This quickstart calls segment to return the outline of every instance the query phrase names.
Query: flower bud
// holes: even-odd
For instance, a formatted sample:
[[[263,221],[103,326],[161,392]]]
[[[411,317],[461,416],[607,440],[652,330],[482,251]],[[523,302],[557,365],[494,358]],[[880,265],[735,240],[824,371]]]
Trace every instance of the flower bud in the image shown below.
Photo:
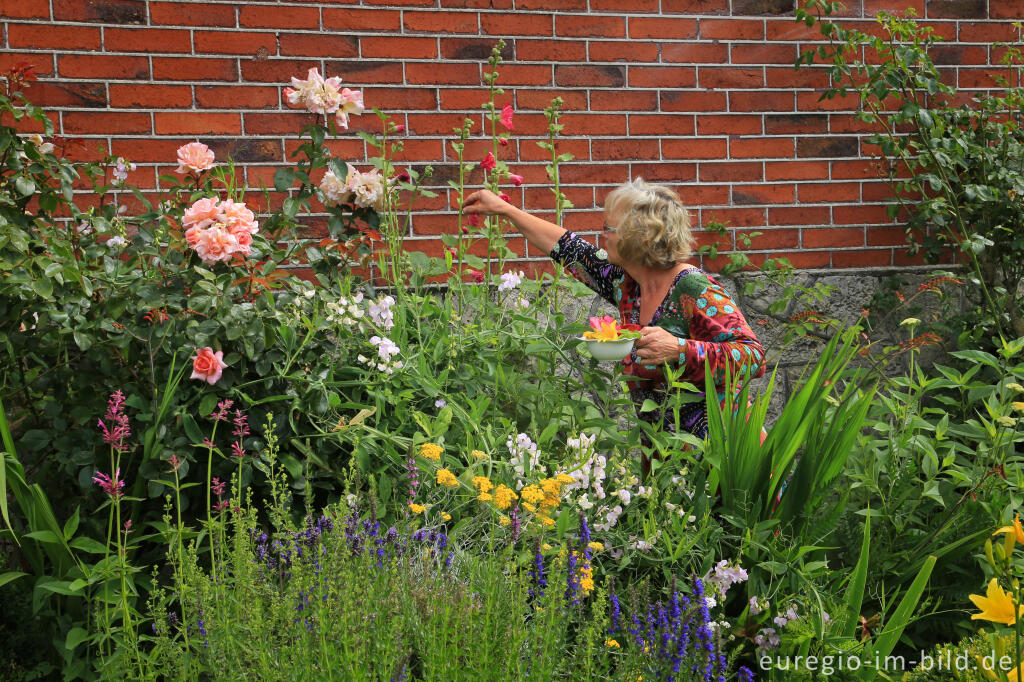
[[[1015,533],[1006,533],[1004,536],[1004,550],[1006,561],[1011,561],[1016,541]]]
[[[987,539],[984,546],[985,554],[990,566],[994,569],[998,568],[993,553],[993,545],[991,539]]]

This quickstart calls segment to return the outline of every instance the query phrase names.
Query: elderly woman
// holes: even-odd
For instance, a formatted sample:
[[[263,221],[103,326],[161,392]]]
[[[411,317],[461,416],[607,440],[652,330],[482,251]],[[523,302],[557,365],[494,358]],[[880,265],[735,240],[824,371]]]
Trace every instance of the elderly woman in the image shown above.
[[[514,207],[486,189],[473,193],[465,200],[465,214],[501,215],[507,217],[532,245],[549,253],[552,259],[563,264],[570,273],[618,309],[622,324],[640,324],[642,336],[623,363],[630,394],[640,419],[674,430],[673,417],[665,417],[662,409],[645,412],[638,411],[646,398],[664,406],[668,397],[665,363],[683,369],[680,379],[702,387],[707,363],[721,392],[727,364],[733,377],[763,375],[763,348],[728,293],[713,277],[689,263],[693,241],[688,213],[676,193],[666,187],[649,184],[639,178],[615,188],[604,201],[603,249],[596,247],[575,234]],[[681,428],[703,439],[707,431],[706,407],[703,400],[683,404],[680,419]]]

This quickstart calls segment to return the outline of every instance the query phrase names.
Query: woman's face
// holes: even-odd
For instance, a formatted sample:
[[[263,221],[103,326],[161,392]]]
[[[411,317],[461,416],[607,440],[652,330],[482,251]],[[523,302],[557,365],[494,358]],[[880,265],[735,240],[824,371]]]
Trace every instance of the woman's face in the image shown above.
[[[602,246],[608,254],[608,261],[613,264],[622,265],[617,248],[619,220],[622,216],[620,211],[612,213],[606,209],[604,213],[604,222],[602,234]]]

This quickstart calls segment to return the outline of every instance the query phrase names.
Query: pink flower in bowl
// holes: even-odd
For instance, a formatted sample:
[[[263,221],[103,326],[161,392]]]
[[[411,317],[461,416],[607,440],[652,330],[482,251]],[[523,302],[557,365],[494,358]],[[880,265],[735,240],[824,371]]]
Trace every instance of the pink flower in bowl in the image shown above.
[[[192,358],[193,362],[193,371],[190,378],[204,380],[211,385],[215,384],[221,377],[223,371],[227,366],[223,361],[223,351],[217,351],[215,353],[211,347],[205,347],[197,350],[197,354]]]
[[[184,173],[191,172],[200,173],[209,169],[213,166],[215,155],[205,144],[198,142],[191,142],[177,149],[178,168],[176,170],[177,173]]]

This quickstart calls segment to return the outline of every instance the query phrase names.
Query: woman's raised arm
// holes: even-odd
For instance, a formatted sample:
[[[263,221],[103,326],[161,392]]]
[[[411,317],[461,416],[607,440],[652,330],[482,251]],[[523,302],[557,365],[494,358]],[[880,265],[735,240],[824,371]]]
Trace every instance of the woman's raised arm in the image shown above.
[[[473,193],[466,198],[463,209],[465,214],[499,215],[507,217],[532,246],[542,250],[545,254],[550,253],[560,238],[567,231],[561,227],[517,208],[500,198],[492,192],[485,189]]]

